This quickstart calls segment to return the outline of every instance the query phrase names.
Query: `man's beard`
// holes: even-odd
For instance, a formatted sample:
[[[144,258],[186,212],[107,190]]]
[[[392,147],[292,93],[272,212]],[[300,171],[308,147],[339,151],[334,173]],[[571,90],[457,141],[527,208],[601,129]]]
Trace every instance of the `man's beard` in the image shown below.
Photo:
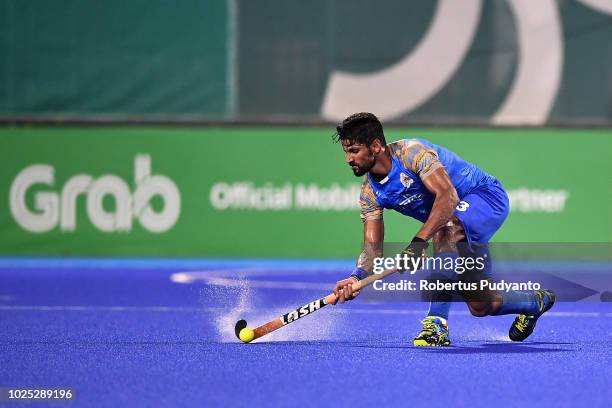
[[[371,162],[362,166],[360,166],[356,164],[351,164],[351,168],[355,176],[360,177],[364,175],[371,170],[375,163],[375,160],[372,160]]]

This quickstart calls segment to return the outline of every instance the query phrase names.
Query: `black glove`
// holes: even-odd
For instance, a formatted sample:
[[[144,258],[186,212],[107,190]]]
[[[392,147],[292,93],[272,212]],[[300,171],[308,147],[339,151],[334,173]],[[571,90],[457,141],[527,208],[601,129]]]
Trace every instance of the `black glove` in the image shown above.
[[[420,258],[425,256],[425,252],[428,247],[427,241],[419,237],[415,236],[412,240],[410,244],[402,251],[402,255],[407,255],[407,257],[415,260],[414,262],[410,262],[409,265],[414,265],[416,262],[416,258]],[[410,271],[412,269],[406,269],[404,270],[399,270],[400,274],[406,271],[406,270]]]

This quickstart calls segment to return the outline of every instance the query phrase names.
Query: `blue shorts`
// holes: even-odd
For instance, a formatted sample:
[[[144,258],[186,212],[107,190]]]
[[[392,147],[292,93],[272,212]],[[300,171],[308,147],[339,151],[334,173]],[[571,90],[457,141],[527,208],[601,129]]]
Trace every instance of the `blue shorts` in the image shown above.
[[[495,180],[473,190],[467,195],[461,198],[459,203],[455,210],[454,215],[462,222],[469,244],[476,243],[487,243],[501,226],[507,217],[509,212],[509,202],[508,195],[499,181]]]

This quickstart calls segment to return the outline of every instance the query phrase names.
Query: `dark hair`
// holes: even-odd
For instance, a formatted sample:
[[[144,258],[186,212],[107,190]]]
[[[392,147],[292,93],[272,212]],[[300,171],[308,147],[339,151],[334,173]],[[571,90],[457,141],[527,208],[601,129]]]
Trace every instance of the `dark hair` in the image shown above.
[[[344,140],[348,140],[352,143],[361,143],[370,146],[375,139],[379,139],[382,145],[386,145],[382,124],[374,114],[366,112],[359,112],[351,115],[342,121],[342,123],[336,127],[336,133],[333,137],[334,142],[338,142]]]

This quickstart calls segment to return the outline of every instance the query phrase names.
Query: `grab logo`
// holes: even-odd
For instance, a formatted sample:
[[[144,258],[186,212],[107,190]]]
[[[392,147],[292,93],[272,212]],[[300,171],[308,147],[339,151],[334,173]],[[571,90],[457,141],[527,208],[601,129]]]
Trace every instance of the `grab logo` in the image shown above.
[[[77,174],[67,180],[60,191],[39,191],[35,193],[33,210],[26,205],[26,194],[33,185],[45,185],[52,188],[55,182],[54,167],[47,164],[35,164],[27,167],[18,174],[11,186],[9,199],[11,213],[18,224],[25,230],[36,233],[43,233],[51,230],[59,225],[61,231],[69,232],[76,230],[76,203],[78,195],[86,195],[86,210],[91,223],[99,230],[105,232],[131,232],[133,219],[137,219],[145,230],[155,233],[162,233],[173,227],[179,218],[181,203],[180,193],[175,183],[168,177],[161,175],[151,175],[151,157],[146,154],[138,154],[134,161],[134,182],[137,189],[132,193],[126,181],[116,175],[108,174],[95,178],[88,174]],[[163,199],[163,209],[159,212],[154,211],[149,201],[157,195]],[[107,211],[102,204],[105,196],[111,196],[115,203],[115,211]]]

